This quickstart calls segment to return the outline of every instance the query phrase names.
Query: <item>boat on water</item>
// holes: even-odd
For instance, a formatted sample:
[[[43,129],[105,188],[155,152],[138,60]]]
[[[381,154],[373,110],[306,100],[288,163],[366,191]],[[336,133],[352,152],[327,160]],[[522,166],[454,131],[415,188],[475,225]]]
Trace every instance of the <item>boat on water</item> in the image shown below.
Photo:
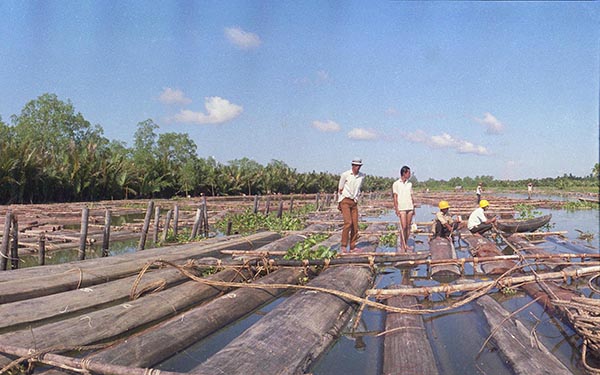
[[[520,220],[522,219],[501,219],[496,222],[497,229],[503,232],[510,233],[532,232],[547,224],[553,216],[549,214],[531,219]]]

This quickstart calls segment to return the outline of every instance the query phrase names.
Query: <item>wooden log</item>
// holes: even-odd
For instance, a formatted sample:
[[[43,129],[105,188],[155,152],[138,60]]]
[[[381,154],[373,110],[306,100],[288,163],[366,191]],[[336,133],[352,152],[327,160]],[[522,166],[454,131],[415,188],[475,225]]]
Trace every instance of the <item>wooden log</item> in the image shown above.
[[[93,285],[129,276],[138,272],[148,260],[160,259],[175,262],[179,260],[216,254],[220,250],[232,245],[239,246],[244,239],[239,239],[235,244],[228,241],[220,242],[203,248],[195,244],[182,245],[175,249],[171,247],[168,253],[161,252],[152,253],[156,257],[146,258],[136,258],[125,261],[119,257],[102,258],[106,260],[120,260],[122,261],[102,266],[96,266],[61,268],[63,272],[47,274],[43,276],[31,277],[25,282],[23,278],[16,278],[2,283],[3,292],[0,296],[0,303],[5,303],[28,299]],[[51,268],[47,266],[41,269]],[[248,246],[253,245],[248,242]]]
[[[153,322],[157,322],[215,296],[228,288],[205,285],[194,281],[190,281],[159,292],[143,296],[138,299],[103,309],[87,312],[81,316],[76,316],[44,325],[23,330],[5,333],[0,336],[0,345],[12,345],[22,347],[34,347],[38,350],[49,349],[55,346],[77,347],[104,340],[108,340]],[[224,281],[242,281],[245,273],[235,270],[225,270],[206,278],[211,280]]]
[[[484,314],[489,324],[492,337],[514,371],[518,375],[543,374],[553,375],[566,374],[572,374],[541,342],[534,346],[531,341],[531,332],[520,321],[514,318],[509,318],[510,314],[499,304],[490,297],[486,295],[478,299],[477,302],[483,309]]]
[[[237,235],[229,237],[216,237],[207,239],[199,243],[191,243],[150,249],[143,252],[131,252],[108,258],[100,258],[88,259],[83,262],[75,261],[44,267],[29,267],[16,271],[0,272],[0,282],[25,279],[73,272],[78,273],[92,272],[99,267],[122,264],[131,261],[137,261],[140,269],[144,263],[158,258],[176,260],[174,257],[187,256],[191,258],[196,258],[204,256],[217,256],[219,251],[225,249],[255,249],[282,237],[276,232],[261,232],[247,236]]]
[[[145,367],[154,366],[169,357],[242,317],[263,305],[273,300],[287,289],[261,289],[239,288],[204,305],[195,308],[131,337],[91,356],[91,360],[107,363],[128,366]],[[303,272],[298,269],[280,269],[256,281],[257,284],[296,284]]]
[[[279,203],[278,211],[276,216],[279,220],[280,219],[282,218],[283,210],[283,200],[280,200]]]
[[[0,305],[0,316],[4,316],[0,321],[0,329],[38,322],[55,317],[65,318],[85,310],[98,309],[117,303],[124,302],[130,295],[131,289],[138,275],[128,277],[101,284],[64,292]],[[160,270],[148,270],[138,286],[138,290],[142,290],[155,284],[167,288],[187,280],[186,276],[182,275],[177,269],[162,269]]]
[[[530,255],[543,255],[547,254],[547,251],[530,243],[526,238],[512,235],[507,237],[501,236],[505,241],[516,253],[520,254],[524,253]],[[550,258],[550,259],[541,260],[536,264],[540,264],[554,270],[555,269],[562,268],[566,266],[562,261],[555,259]]]
[[[111,217],[111,211],[107,209],[105,212],[105,219],[103,231],[102,242],[102,257],[107,257],[109,254],[110,235]]]
[[[385,322],[384,351],[383,356],[383,374],[388,375],[414,375],[429,374],[434,375],[439,373],[436,364],[432,349],[428,340],[422,316],[414,314],[388,313],[387,312]],[[396,296],[391,298],[387,299],[386,303],[390,306],[404,308],[415,308],[419,305],[417,299],[412,296]]]
[[[495,244],[479,234],[472,234],[467,230],[460,230],[461,238],[469,244],[469,249],[472,255],[478,257],[486,257],[502,255],[502,254],[497,248]],[[499,260],[500,261],[481,262],[481,270],[486,274],[501,274],[514,267],[514,263],[509,261]]]
[[[334,341],[349,318],[352,309],[343,298],[327,293],[309,291],[298,292],[288,298],[251,327],[206,361],[190,372],[194,374],[234,374],[246,374],[255,373],[258,369],[265,374],[295,374],[304,372]],[[338,267],[325,270],[307,285],[337,290],[357,296],[362,295],[367,287],[372,284],[372,273],[368,267]],[[290,346],[290,337],[295,341]]]
[[[590,248],[598,250],[594,247],[589,247],[582,243],[581,244],[573,242],[557,236],[550,236],[545,239],[572,251],[580,253],[584,253],[588,252]]]
[[[134,368],[93,362],[78,358],[73,358],[66,356],[49,353],[40,353],[29,360],[29,362],[40,363],[50,366],[66,366],[66,368],[77,369],[79,373],[90,373],[91,370],[94,374],[127,375],[147,375],[151,374],[170,375],[186,375],[183,373],[143,368]],[[29,357],[36,352],[36,348],[21,348],[10,345],[0,345],[0,352],[9,355],[17,357]],[[43,375],[58,375],[71,374],[71,372],[64,372],[56,370],[47,370]]]
[[[258,195],[255,195],[254,198],[254,200],[253,213],[256,214],[258,213],[258,205],[259,199]]]
[[[150,224],[151,217],[154,205],[154,201],[149,201],[148,204],[144,222],[140,236],[140,240],[138,244],[137,250],[140,251],[145,249],[146,238],[147,236]]]
[[[499,288],[506,286],[512,286],[523,283],[532,282],[540,280],[563,279],[568,277],[577,278],[589,275],[593,275],[600,272],[600,266],[589,266],[575,269],[544,273],[539,273],[535,275],[530,275],[507,277],[498,280],[482,281],[469,283],[451,284],[445,284],[437,286],[396,289],[373,289],[365,291],[367,296],[373,296],[377,298],[395,295],[412,295],[416,296],[425,295],[430,295],[434,293],[441,293],[448,294],[475,290],[495,285]]]
[[[451,242],[448,238],[437,237],[430,240],[429,244],[431,255],[432,263],[439,260],[456,259],[457,257]],[[443,264],[441,265],[431,265],[430,270],[431,276],[435,278],[451,278],[461,276],[461,271],[457,264]]]
[[[5,271],[7,268],[7,262],[9,255],[10,232],[10,228],[12,223],[12,217],[13,215],[11,211],[7,211],[6,215],[2,240],[0,251],[0,271]]]

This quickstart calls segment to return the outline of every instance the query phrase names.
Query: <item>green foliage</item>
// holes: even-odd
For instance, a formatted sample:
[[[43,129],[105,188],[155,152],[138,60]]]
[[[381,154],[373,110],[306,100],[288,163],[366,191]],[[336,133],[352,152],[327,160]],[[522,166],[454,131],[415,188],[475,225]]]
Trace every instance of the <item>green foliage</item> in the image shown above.
[[[562,207],[564,209],[568,211],[586,210],[591,209],[598,209],[599,206],[598,203],[592,202],[574,201],[570,201],[565,203]]]
[[[305,227],[305,220],[298,214],[294,214],[284,213],[280,219],[273,215],[266,215],[259,213],[255,214],[250,210],[248,210],[240,214],[227,215],[221,220],[216,223],[216,227],[222,232],[225,233],[230,220],[232,223],[232,231],[235,233],[247,234],[256,232],[260,230],[268,230],[277,232],[291,230],[299,230]]]
[[[291,260],[299,260],[328,259],[332,258],[338,253],[326,246],[319,246],[315,249],[311,250],[314,246],[328,238],[328,235],[324,234],[315,234],[310,236],[305,240],[288,249],[284,259]]]
[[[389,232],[391,233],[386,233],[379,237],[379,244],[388,247],[396,247],[397,243],[397,233],[393,232]]]
[[[101,125],[91,125],[69,100],[62,101],[54,94],[46,93],[26,103],[20,113],[12,116],[10,126],[0,119],[0,204],[15,203],[38,203],[72,201],[93,201],[111,199],[150,198],[170,198],[177,195],[198,195],[202,193],[208,196],[249,194],[312,194],[322,192],[333,193],[337,188],[339,174],[313,171],[301,174],[281,160],[272,160],[265,166],[247,158],[237,159],[223,164],[212,158],[198,158],[196,145],[186,133],[159,133],[159,127],[151,118],[138,123],[132,147],[128,147],[122,141],[105,139]],[[518,180],[495,180],[492,176],[454,177],[448,181],[431,179],[419,182],[414,174],[412,180],[415,190],[453,190],[456,185],[473,192],[478,182],[483,182],[485,189],[510,189],[526,192],[527,183],[532,182],[539,192],[544,189],[597,192],[600,187],[600,163],[595,163],[589,176],[579,177],[567,174],[553,178]],[[395,178],[368,175],[363,184],[363,191],[389,191]]]
[[[542,212],[537,210],[535,206],[528,204],[520,203],[515,205],[515,210],[517,211],[518,215],[518,219],[524,219],[524,220],[538,217],[542,215]]]

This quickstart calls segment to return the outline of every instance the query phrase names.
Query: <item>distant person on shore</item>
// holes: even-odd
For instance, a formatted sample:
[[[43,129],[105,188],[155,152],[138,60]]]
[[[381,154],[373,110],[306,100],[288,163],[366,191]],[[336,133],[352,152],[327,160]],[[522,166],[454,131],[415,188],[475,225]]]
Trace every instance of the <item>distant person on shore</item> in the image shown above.
[[[533,185],[530,181],[527,186],[528,196],[528,200],[531,200],[531,196],[533,191]]]
[[[344,253],[348,245],[350,245],[350,252],[355,250],[358,237],[358,208],[357,203],[361,193],[361,186],[365,175],[359,171],[363,164],[361,158],[354,158],[351,163],[351,169],[341,174],[338,186],[338,208],[341,212],[343,217],[343,224],[340,253]]]
[[[396,215],[399,217],[400,225],[401,246],[401,250],[406,252],[413,249],[407,243],[410,234],[411,224],[414,213],[414,206],[412,194],[412,184],[409,180],[411,176],[411,169],[407,166],[403,166],[400,171],[400,178],[394,182],[392,187],[394,206]]]
[[[479,203],[479,207],[472,212],[469,217],[467,226],[470,232],[474,234],[478,233],[481,234],[491,229],[493,225],[497,221],[497,217],[493,217],[492,219],[488,219],[485,214],[489,207],[489,202],[486,200],[481,200]]]
[[[481,200],[482,188],[482,182],[478,183],[476,190],[477,202],[479,204]]]
[[[462,221],[460,217],[453,218],[449,213],[450,206],[448,202],[443,200],[439,202],[438,206],[440,210],[436,213],[435,217],[434,222],[433,238],[440,237],[446,238],[450,238],[451,234],[456,230],[460,228]]]

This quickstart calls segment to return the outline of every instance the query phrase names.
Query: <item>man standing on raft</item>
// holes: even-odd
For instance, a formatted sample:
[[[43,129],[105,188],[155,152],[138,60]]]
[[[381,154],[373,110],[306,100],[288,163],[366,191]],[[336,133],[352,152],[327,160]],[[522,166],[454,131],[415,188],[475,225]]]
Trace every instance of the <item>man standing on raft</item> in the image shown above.
[[[411,176],[411,172],[409,166],[403,166],[400,171],[400,178],[394,182],[392,188],[395,212],[399,218],[400,222],[401,250],[405,252],[413,249],[407,245],[407,243],[410,233],[410,228],[414,212],[414,207],[412,195],[412,184],[409,180]]]
[[[338,188],[339,197],[338,198],[338,209],[342,212],[343,220],[343,224],[340,253],[344,253],[348,245],[350,245],[350,252],[355,251],[359,228],[358,223],[358,209],[357,204],[361,191],[362,182],[365,176],[360,170],[363,161],[359,158],[354,158],[351,163],[351,169],[342,173],[339,181]]]

